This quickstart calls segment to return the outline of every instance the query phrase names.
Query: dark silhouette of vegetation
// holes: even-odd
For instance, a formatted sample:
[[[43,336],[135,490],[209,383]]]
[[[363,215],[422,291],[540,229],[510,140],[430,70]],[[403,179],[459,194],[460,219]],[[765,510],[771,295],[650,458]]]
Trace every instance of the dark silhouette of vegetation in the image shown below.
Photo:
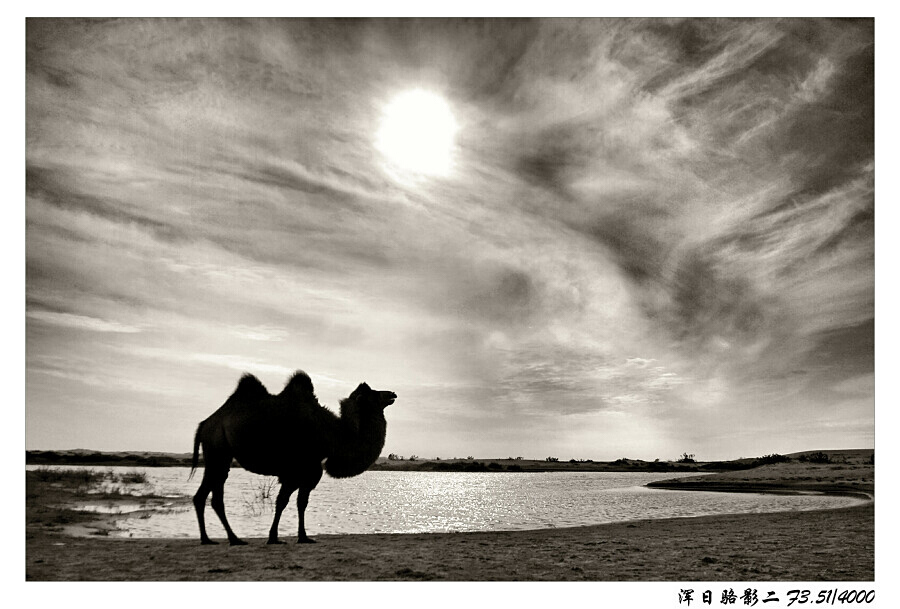
[[[90,469],[63,470],[46,467],[40,467],[34,470],[34,477],[41,482],[70,482],[80,484],[99,484],[105,481],[112,483],[135,484],[142,484],[147,483],[147,476],[145,472],[133,471],[121,473],[110,471],[99,471]]]
[[[778,454],[769,454],[756,458],[753,462],[753,467],[764,465],[788,462],[790,462],[791,458],[784,455]]]
[[[677,461],[679,463],[695,463],[694,454],[690,454],[685,452],[681,456]]]
[[[275,504],[277,479],[273,477],[262,477],[256,481],[256,488],[254,494],[249,499],[245,496],[242,496],[244,512],[253,517],[259,516],[273,509]]]
[[[420,467],[428,471],[462,471],[465,464],[448,461],[444,461],[442,462],[437,462],[423,463]]]
[[[191,462],[190,455],[179,456],[171,455],[149,455],[123,454],[80,451],[61,453],[54,451],[26,451],[26,464],[33,465],[45,465],[60,464],[79,465],[153,467],[167,467],[190,466]]]
[[[549,457],[550,456],[546,457],[546,459],[547,462],[557,462],[559,461],[558,457]]]
[[[62,470],[39,467],[34,472],[34,476],[38,481],[51,483],[58,482],[70,482],[74,484],[99,484],[105,477],[104,472],[100,472],[93,470],[82,469],[76,470]]]
[[[522,467],[516,464],[512,464],[507,467],[507,471],[514,472],[520,472],[522,471]]]
[[[120,473],[109,470],[80,469],[64,470],[47,467],[40,467],[27,473],[32,479],[41,484],[51,485],[67,492],[82,495],[90,493],[92,497],[101,498],[116,498],[133,494],[135,485],[144,485],[147,481],[147,475],[143,472],[135,471]]]
[[[119,480],[124,483],[129,484],[143,484],[148,482],[147,474],[143,472],[134,471],[125,473],[119,475]]]
[[[424,462],[417,466],[417,471],[454,472],[493,472],[504,471],[503,465],[496,462],[491,462],[486,465],[482,462],[478,461],[458,460],[454,461],[438,461]],[[513,465],[509,465],[508,471],[521,471],[521,467]]]
[[[831,459],[827,453],[820,451],[815,451],[817,452],[801,454],[798,460],[802,462],[807,462],[819,464],[826,464],[831,462]]]

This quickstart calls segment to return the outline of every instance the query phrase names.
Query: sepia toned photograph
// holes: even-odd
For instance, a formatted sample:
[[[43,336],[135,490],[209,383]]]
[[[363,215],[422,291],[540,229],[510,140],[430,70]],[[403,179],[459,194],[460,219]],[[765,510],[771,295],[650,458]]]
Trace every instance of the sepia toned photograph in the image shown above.
[[[666,582],[666,606],[875,604],[875,18],[27,18],[25,31],[25,581]]]

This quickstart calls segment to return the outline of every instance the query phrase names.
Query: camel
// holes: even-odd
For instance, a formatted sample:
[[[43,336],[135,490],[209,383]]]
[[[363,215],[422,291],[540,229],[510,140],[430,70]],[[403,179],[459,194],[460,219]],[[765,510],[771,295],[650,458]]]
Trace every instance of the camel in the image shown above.
[[[363,382],[346,398],[340,401],[340,417],[318,403],[310,376],[299,370],[289,380],[280,394],[272,395],[254,375],[244,374],[234,392],[219,409],[199,424],[195,435],[191,477],[198,465],[199,447],[203,448],[204,470],[203,478],[193,501],[197,514],[202,544],[217,544],[207,536],[204,515],[207,496],[212,493],[211,505],[221,521],[231,545],[246,545],[235,534],[227,521],[223,501],[224,487],[233,459],[249,472],[278,477],[280,488],[276,501],[274,519],[269,532],[268,543],[277,545],[279,520],[293,492],[298,489],[297,503],[299,518],[297,543],[315,543],[306,535],[304,517],[310,493],[317,485],[325,471],[334,478],[358,476],[376,461],[385,443],[386,423],[383,410],[397,399],[392,391],[375,391]]]

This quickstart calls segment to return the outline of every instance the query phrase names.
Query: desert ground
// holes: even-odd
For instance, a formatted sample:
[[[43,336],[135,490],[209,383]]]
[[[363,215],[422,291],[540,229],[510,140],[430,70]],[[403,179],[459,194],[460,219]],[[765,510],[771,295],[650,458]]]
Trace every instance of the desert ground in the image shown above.
[[[760,492],[824,492],[854,495],[868,500],[854,507],[828,510],[648,520],[602,525],[529,531],[427,534],[319,535],[316,544],[267,546],[264,539],[249,539],[248,546],[201,546],[197,540],[124,539],[105,537],[102,533],[109,523],[98,517],[65,508],[66,492],[26,471],[26,581],[194,581],[217,580],[244,581],[285,580],[322,581],[440,580],[459,581],[746,581],[873,581],[875,536],[874,501],[874,465],[861,458],[831,464],[779,463],[748,470],[681,479],[665,486],[672,488]]]

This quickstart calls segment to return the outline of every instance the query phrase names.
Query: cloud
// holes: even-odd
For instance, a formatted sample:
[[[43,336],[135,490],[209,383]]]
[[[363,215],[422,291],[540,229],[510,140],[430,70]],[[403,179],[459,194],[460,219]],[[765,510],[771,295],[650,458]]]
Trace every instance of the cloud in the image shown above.
[[[870,371],[874,289],[874,49],[871,20],[537,20],[127,20],[119,21],[31,20],[27,25],[26,263],[29,367],[62,350],[76,359],[52,369],[59,381],[82,373],[73,362],[109,361],[125,382],[171,377],[190,405],[221,397],[236,371],[253,370],[277,383],[297,366],[322,377],[333,396],[361,378],[402,389],[416,404],[403,414],[405,438],[441,427],[425,424],[429,412],[462,434],[467,426],[507,437],[532,437],[551,418],[558,437],[591,445],[587,435],[562,432],[565,420],[589,420],[596,445],[604,444],[603,424],[624,413],[639,421],[646,446],[697,430],[705,420],[721,431],[739,413],[751,426],[815,411],[790,404],[841,403],[857,412],[864,399],[847,406],[845,381]],[[443,93],[459,123],[456,173],[440,179],[394,182],[373,142],[383,104],[407,87]],[[75,341],[72,330],[93,330],[102,341]],[[55,389],[39,380],[34,394],[47,401]],[[103,387],[78,395],[86,405]]]
[[[645,368],[655,360],[651,359],[646,359],[638,357],[626,358],[626,366],[635,366],[641,368]]]
[[[864,374],[837,383],[831,387],[832,391],[864,397],[873,395],[875,384],[874,374]]]
[[[251,372],[273,373],[285,376],[290,375],[294,370],[287,367],[267,363],[237,355],[225,354],[196,353],[188,355],[187,360],[220,366],[224,366],[236,371],[243,372]]]
[[[551,95],[520,167],[526,178],[559,194],[556,204],[531,207],[535,213],[556,216],[605,247],[628,279],[648,318],[657,319],[688,353],[741,361],[777,358],[785,362],[798,355],[796,351],[760,353],[767,344],[790,331],[806,347],[812,347],[807,337],[830,324],[856,323],[874,313],[870,307],[873,193],[868,162],[872,157],[870,73],[872,52],[863,27],[845,27],[835,39],[833,22],[790,21],[629,23],[629,31],[642,33],[642,44],[655,46],[660,61],[616,63],[629,56],[616,44],[597,43],[595,72],[607,73],[604,95],[587,99],[584,81],[568,82],[563,72],[549,83],[522,78],[521,88],[564,89],[568,95]],[[846,129],[851,146],[847,157],[830,138]],[[809,158],[830,177],[827,183],[809,172]],[[846,308],[838,317],[822,308],[827,301]],[[859,96],[860,103],[837,103],[837,95]],[[859,279],[834,280],[854,268]],[[861,85],[852,94],[849,82]]]
[[[25,317],[44,323],[93,332],[112,333],[134,333],[141,332],[141,328],[113,321],[104,320],[86,316],[48,311],[28,311]]]
[[[266,325],[248,326],[241,325],[231,328],[231,331],[234,335],[245,339],[257,341],[284,341],[287,337],[289,333],[286,329]]]

